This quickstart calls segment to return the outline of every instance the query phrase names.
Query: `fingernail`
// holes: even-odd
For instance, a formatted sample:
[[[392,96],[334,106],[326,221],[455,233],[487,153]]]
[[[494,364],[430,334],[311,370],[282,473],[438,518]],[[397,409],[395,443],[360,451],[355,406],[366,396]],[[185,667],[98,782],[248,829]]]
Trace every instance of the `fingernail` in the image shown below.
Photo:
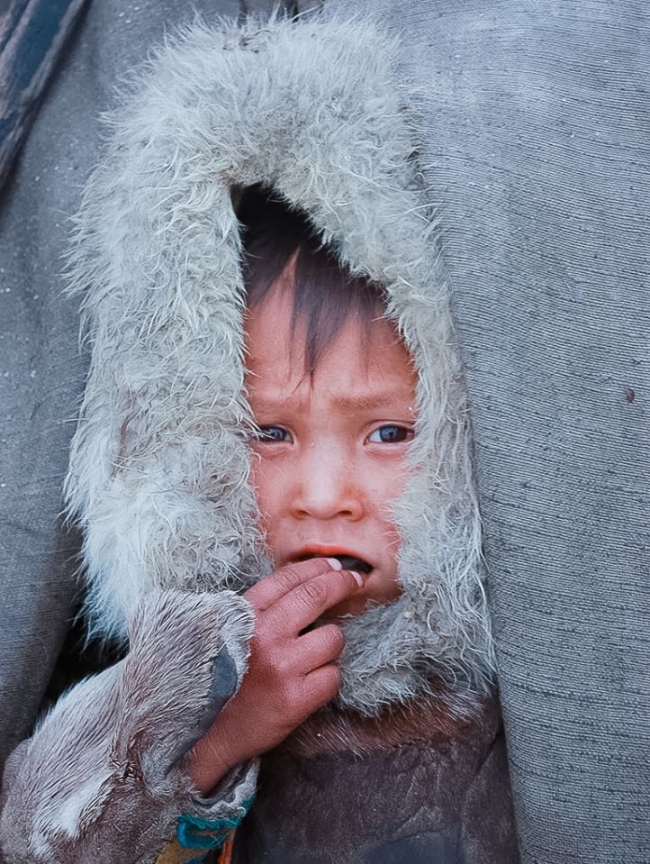
[[[363,587],[363,580],[361,576],[358,572],[350,570],[351,575],[353,576],[359,587]]]
[[[343,568],[342,564],[338,559],[334,558],[328,558],[326,559],[330,565],[332,569],[337,570],[342,570]]]

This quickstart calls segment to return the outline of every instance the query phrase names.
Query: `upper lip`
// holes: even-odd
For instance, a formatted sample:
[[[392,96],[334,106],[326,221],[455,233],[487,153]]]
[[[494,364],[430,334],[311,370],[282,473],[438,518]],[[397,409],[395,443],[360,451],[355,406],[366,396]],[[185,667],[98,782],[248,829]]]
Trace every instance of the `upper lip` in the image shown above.
[[[364,555],[347,547],[334,545],[322,544],[310,544],[301,548],[290,556],[290,560],[295,562],[316,557],[348,557],[358,559],[364,562],[373,570],[375,565]]]

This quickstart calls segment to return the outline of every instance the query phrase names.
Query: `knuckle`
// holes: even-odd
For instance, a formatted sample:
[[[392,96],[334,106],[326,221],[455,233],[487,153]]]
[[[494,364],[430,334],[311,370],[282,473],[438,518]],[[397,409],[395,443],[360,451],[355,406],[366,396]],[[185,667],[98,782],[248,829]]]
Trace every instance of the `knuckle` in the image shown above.
[[[284,591],[290,591],[301,583],[300,574],[295,567],[296,566],[289,565],[276,572],[275,577]]]
[[[328,593],[326,585],[322,581],[314,580],[303,585],[301,593],[302,601],[310,607],[321,607],[327,604],[328,598]]]
[[[329,569],[329,565],[320,559],[310,559],[310,560],[286,565],[275,572],[275,576],[280,582],[281,586],[288,590],[298,586],[310,579]]]
[[[275,661],[275,676],[281,683],[283,687],[290,687],[293,673],[293,665],[286,656],[280,654]]]

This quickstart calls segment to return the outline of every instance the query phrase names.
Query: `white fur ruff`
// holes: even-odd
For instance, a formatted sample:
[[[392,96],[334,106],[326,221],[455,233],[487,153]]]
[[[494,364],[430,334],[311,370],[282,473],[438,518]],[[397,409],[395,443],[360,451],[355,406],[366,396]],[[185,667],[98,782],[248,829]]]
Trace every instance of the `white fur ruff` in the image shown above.
[[[412,454],[417,471],[396,509],[401,534],[400,575],[404,594],[394,603],[347,622],[341,702],[365,713],[441,686],[460,711],[489,688],[494,660],[481,579],[480,528],[471,464],[465,390],[453,340],[444,275],[436,242],[435,221],[420,184],[414,151],[417,138],[414,104],[396,78],[396,45],[364,20],[313,20],[190,29],[162,48],[143,70],[114,118],[106,155],[90,180],[79,217],[70,268],[74,290],[81,292],[92,361],[80,423],[74,441],[67,487],[70,510],[83,525],[92,617],[101,633],[119,635],[142,594],[153,587],[198,590],[239,589],[269,572],[249,481],[249,454],[243,432],[250,415],[242,394],[243,368],[241,245],[230,193],[233,187],[263,182],[308,213],[317,229],[350,268],[386,285],[390,312],[413,355],[419,376],[419,424]]]

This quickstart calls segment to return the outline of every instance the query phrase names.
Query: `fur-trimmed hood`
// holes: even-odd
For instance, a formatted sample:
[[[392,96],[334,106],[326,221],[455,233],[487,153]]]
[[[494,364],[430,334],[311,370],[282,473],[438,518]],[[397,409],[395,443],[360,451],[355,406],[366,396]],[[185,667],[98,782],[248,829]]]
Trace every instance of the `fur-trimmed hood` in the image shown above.
[[[232,198],[235,188],[263,182],[308,214],[317,230],[353,271],[386,285],[390,314],[411,350],[419,377],[419,425],[411,454],[417,469],[396,509],[402,542],[399,565],[403,594],[396,602],[347,621],[341,701],[365,713],[442,685],[460,711],[488,689],[493,663],[485,600],[480,577],[480,530],[470,459],[464,387],[451,332],[446,287],[431,208],[421,188],[416,157],[417,127],[415,105],[396,74],[396,45],[366,21],[311,19],[191,28],[161,49],[142,71],[114,117],[107,152],[87,186],[70,261],[73,289],[81,293],[92,361],[79,427],[74,440],[67,489],[70,509],[83,525],[90,592],[89,609],[99,632],[119,636],[142,593],[155,586],[195,591],[238,590],[270,571],[248,478],[249,454],[244,432],[249,420],[243,385],[243,291],[240,235]]]

